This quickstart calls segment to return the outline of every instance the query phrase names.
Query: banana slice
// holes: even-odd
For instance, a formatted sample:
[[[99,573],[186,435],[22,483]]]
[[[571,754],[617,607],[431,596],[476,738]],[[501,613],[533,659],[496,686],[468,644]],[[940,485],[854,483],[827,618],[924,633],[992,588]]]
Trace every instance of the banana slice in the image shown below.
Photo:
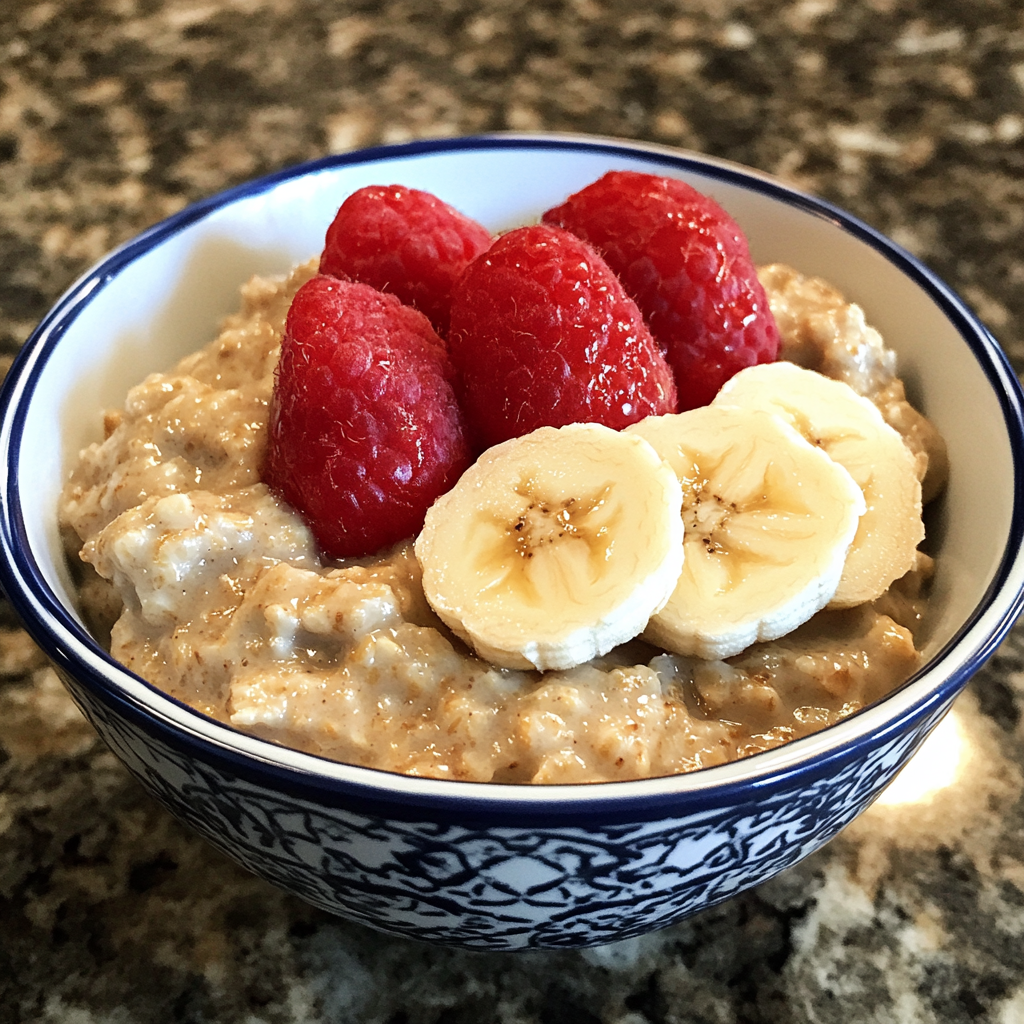
[[[877,407],[846,384],[785,361],[751,367],[736,374],[721,390],[712,405],[760,409],[783,415],[800,433],[846,469],[863,491],[866,508],[847,558],[840,584],[828,607],[850,607],[877,598],[914,566],[917,549],[924,538],[921,485],[918,479],[914,457],[898,433],[886,423]]]
[[[425,595],[438,616],[483,657],[497,665],[510,668],[565,669],[583,663],[638,635],[672,593],[683,561],[683,526],[680,518],[681,486],[645,440],[595,424],[575,424],[558,428],[546,427],[489,449],[429,511],[414,549],[422,569]]]
[[[648,418],[626,429],[648,440],[679,477],[683,491],[682,517],[685,525],[685,560],[677,586],[665,607],[651,619],[643,637],[674,652],[707,659],[721,659],[738,653],[755,641],[775,639],[802,624],[828,603],[834,593],[865,502],[850,474],[778,416],[756,410],[709,406],[674,415]]]

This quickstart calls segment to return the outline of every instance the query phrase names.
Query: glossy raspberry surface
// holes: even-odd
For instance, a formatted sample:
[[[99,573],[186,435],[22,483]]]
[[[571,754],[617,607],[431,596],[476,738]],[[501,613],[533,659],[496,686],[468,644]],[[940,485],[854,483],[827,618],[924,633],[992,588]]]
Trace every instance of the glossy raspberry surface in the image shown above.
[[[671,371],[656,346],[638,310],[608,266],[590,245],[558,228],[536,225],[509,231],[468,267],[453,290],[449,351],[457,373],[459,393],[473,445],[479,450],[541,426],[593,421],[619,429],[648,415],[675,411],[676,397]]]
[[[322,273],[362,282],[392,294],[424,313],[442,336],[447,335],[451,287],[468,262],[488,248],[492,237],[483,226],[427,192],[397,185],[364,187],[344,200],[327,232],[319,269]]]
[[[431,503],[454,484],[470,461],[462,424],[449,377],[451,371],[443,345],[423,314],[368,286],[321,275],[309,280],[296,294],[288,314],[271,405],[268,454],[263,474],[266,482],[305,517],[323,551],[332,559],[369,554],[416,534]]]
[[[681,181],[638,172],[610,172],[543,215],[543,222],[564,227],[597,247],[638,305],[675,374],[681,410],[708,404],[727,379],[746,366],[773,361],[778,354],[779,334],[740,227],[717,203]]]

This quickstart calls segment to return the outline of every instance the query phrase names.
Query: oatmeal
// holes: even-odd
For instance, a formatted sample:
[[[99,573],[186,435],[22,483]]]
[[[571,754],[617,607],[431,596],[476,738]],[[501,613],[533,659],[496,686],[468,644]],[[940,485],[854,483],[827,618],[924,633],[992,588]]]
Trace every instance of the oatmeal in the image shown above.
[[[849,609],[820,612],[792,633],[719,662],[682,657],[636,639],[579,668],[544,673],[496,667],[474,656],[436,617],[425,600],[411,540],[375,557],[326,563],[303,519],[261,482],[268,414],[284,318],[295,290],[315,273],[315,260],[279,283],[254,277],[242,290],[242,307],[210,345],[130,390],[123,410],[105,415],[105,440],[84,450],[65,489],[60,510],[72,559],[80,567],[83,611],[98,633],[109,628],[110,651],[117,660],[173,697],[249,733],[335,760],[421,776],[501,783],[593,782],[666,775],[723,763],[810,733],[882,697],[919,667],[913,636],[920,625],[930,561],[922,554],[913,569],[876,601]],[[927,497],[941,489],[946,470],[941,440],[929,423],[907,403],[890,353],[859,312],[827,285],[776,265],[760,272],[784,340],[782,357],[845,381],[874,402],[911,448]]]

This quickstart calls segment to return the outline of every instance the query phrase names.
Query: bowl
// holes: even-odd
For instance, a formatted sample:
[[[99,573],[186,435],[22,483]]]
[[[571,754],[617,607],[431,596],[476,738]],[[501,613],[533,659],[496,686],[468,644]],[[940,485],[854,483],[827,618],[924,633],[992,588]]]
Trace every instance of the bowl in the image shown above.
[[[408,144],[331,157],[270,175],[187,208],[112,253],[70,288],[25,345],[3,387],[0,437],[2,584],[31,635],[49,655],[77,704],[125,765],[169,810],[247,868],[321,908],[390,933],[475,948],[510,949],[596,945],[663,927],[770,878],[827,842],[863,810],[897,773],[1015,621],[1024,590],[1024,426],[1020,388],[997,344],[954,293],[913,257],[851,216],[754,171],[677,150],[596,138],[501,135]],[[947,438],[951,469],[948,489],[929,521],[930,542],[938,555],[923,668],[888,697],[816,734],[741,761],[689,774],[630,782],[538,787],[492,785],[414,778],[328,761],[247,736],[174,701],[112,661],[84,627],[56,522],[58,496],[72,460],[99,433],[100,409],[120,405],[129,386],[210,340],[219,318],[236,308],[238,287],[252,273],[281,273],[321,249],[325,229],[342,198],[362,185],[397,182],[431,191],[496,231],[526,222],[609,169],[633,169],[681,178],[715,197],[746,229],[757,262],[784,262],[827,279],[860,305],[899,355],[909,393]]]

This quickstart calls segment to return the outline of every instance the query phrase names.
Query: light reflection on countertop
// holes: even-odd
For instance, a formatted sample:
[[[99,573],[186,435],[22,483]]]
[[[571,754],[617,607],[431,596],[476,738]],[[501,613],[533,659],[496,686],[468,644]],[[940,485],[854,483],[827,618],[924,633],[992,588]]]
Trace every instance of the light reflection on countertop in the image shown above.
[[[899,774],[877,799],[874,807],[892,807],[917,803],[933,798],[937,793],[955,783],[961,772],[967,770],[974,753],[960,721],[960,713],[955,707],[939,723]]]

